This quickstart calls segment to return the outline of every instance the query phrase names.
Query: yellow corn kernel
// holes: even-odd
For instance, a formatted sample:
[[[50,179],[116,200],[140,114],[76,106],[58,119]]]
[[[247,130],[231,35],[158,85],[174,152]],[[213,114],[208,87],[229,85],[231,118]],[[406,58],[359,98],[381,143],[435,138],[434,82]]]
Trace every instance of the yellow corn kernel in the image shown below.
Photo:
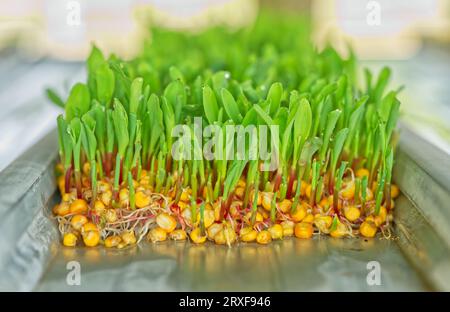
[[[309,223],[313,223],[314,221],[314,215],[310,213],[308,213],[304,219],[303,218],[302,222]]]
[[[321,199],[319,203],[319,205],[321,208],[325,208],[325,209],[329,207],[330,206],[329,199],[326,197],[325,197]]]
[[[391,187],[391,198],[395,199],[396,198],[398,197],[400,192],[398,186],[394,184],[392,184]]]
[[[262,203],[262,199],[261,192],[258,191],[257,198],[257,206],[260,206]],[[254,190],[253,188],[250,192],[249,198],[249,202],[252,203],[253,203],[255,194],[254,191]]]
[[[55,173],[58,175],[62,175],[64,172],[64,165],[63,167],[62,163],[57,163],[55,167]]]
[[[312,224],[308,223],[300,222],[302,223],[297,223],[294,228],[294,233],[297,238],[308,239],[312,237],[314,229],[313,228]]]
[[[337,225],[336,229],[330,232],[330,236],[331,236],[335,238],[340,238],[348,234],[348,231],[344,224],[343,224],[339,222]]]
[[[80,231],[84,224],[85,224],[89,221],[88,220],[85,215],[77,215],[73,216],[70,222],[73,229]]]
[[[384,222],[386,219],[387,213],[387,209],[383,206],[380,207],[379,215],[383,220]]]
[[[206,203],[205,206],[205,210],[209,210],[214,211],[214,210],[213,206],[209,203]]]
[[[89,176],[90,174],[91,167],[89,162],[85,162],[83,165],[82,170],[84,175]]]
[[[265,245],[266,244],[270,243],[272,240],[272,238],[270,232],[266,230],[263,230],[259,232],[256,238],[257,243]]]
[[[98,181],[97,186],[98,193],[103,193],[107,191],[111,191],[111,186],[108,182],[104,181]]]
[[[311,196],[312,188],[311,184],[307,184],[305,187],[305,194],[307,197],[308,198],[312,197]]]
[[[207,231],[207,235],[209,239],[214,240],[215,236],[223,229],[223,224],[219,223],[215,223],[208,227]]]
[[[261,222],[263,221],[263,217],[261,213],[257,212],[256,213],[255,222]],[[251,210],[250,212],[247,212],[245,216],[244,215],[244,219],[248,222],[246,223],[250,223],[252,215],[252,214]]]
[[[112,198],[112,192],[109,190],[106,191],[100,195],[100,199],[104,204],[105,206],[109,206],[111,202]]]
[[[238,183],[237,184],[238,187],[245,188],[246,186],[246,181],[243,179],[239,179]]]
[[[376,226],[378,227],[382,225],[386,220],[387,214],[387,209],[383,206],[381,206],[380,209],[379,214],[374,216],[374,221]]]
[[[128,189],[124,188],[122,188],[119,192],[119,199],[122,207],[127,207],[129,203],[129,193]]]
[[[371,191],[375,193],[376,190],[378,186],[378,184],[375,180],[372,184],[372,186]]]
[[[189,207],[190,206],[186,203],[182,201],[179,201],[178,204],[177,204],[181,211],[182,211],[186,209],[190,210]]]
[[[368,177],[369,175],[370,174],[368,169],[365,168],[361,168],[356,171],[356,176],[360,178],[364,177],[364,176]]]
[[[117,247],[121,241],[122,240],[120,236],[114,235],[112,236],[110,236],[105,239],[104,244],[106,248],[110,248]]]
[[[291,200],[285,199],[279,203],[278,204],[278,208],[284,213],[286,213],[290,211],[292,204]]]
[[[151,230],[147,236],[148,240],[152,242],[161,242],[166,240],[167,238],[167,232],[161,228],[160,227],[156,227]]]
[[[205,236],[207,235],[202,235],[201,232],[200,228],[197,227],[191,231],[190,236],[191,240],[196,244],[201,244],[205,242],[207,237]]]
[[[263,219],[266,219],[270,217],[270,211],[268,211],[264,209],[258,209],[258,212],[262,215]]]
[[[186,202],[186,203],[189,202],[190,198],[190,189],[186,188],[188,189],[183,189],[182,193],[180,197],[180,200]]]
[[[334,200],[333,195],[330,195],[327,197],[328,201],[328,205],[332,205]]]
[[[192,215],[191,208],[189,207],[187,208],[183,210],[182,209],[181,216],[182,216],[184,220],[188,221],[190,223],[192,220]],[[198,221],[198,218],[197,219]]]
[[[220,220],[220,216],[221,208],[220,200],[218,201],[213,204],[214,210],[215,221],[219,221]]]
[[[99,200],[96,200],[94,204],[94,208],[93,209],[95,213],[99,215],[103,213],[105,210],[105,206],[103,202]]]
[[[273,224],[268,230],[270,233],[272,239],[282,239],[283,235],[283,227],[279,224]]]
[[[344,187],[341,192],[342,197],[343,197],[348,200],[353,198],[354,197],[355,189],[355,184],[353,181],[349,181]]]
[[[141,177],[140,181],[139,179],[139,183],[141,186],[145,186],[145,187],[149,185],[150,181],[150,177],[148,176],[143,176],[145,177]]]
[[[121,234],[121,236],[122,242],[128,245],[132,245],[136,244],[137,240],[135,236],[135,235],[134,231],[130,230],[131,231],[126,231]]]
[[[60,193],[61,194],[63,195],[65,192],[65,179],[64,175],[62,175],[58,177],[57,182]]]
[[[291,219],[295,222],[300,222],[306,217],[307,213],[306,204],[302,203],[303,204],[298,204],[296,208],[296,211],[294,212],[291,211],[291,215],[290,213]]]
[[[105,218],[108,223],[113,223],[117,221],[117,213],[115,209],[106,209]]]
[[[84,244],[88,247],[93,247],[97,246],[100,240],[100,235],[98,231],[90,231],[83,233],[83,238]]]
[[[135,190],[139,187],[139,182],[134,179],[132,179],[133,186]]]
[[[234,218],[239,218],[240,216],[240,212],[238,208],[242,206],[242,202],[240,201],[234,201],[231,205],[229,211],[230,215]]]
[[[59,205],[57,204],[55,204],[52,209],[52,213],[55,215],[59,214],[58,213]]]
[[[224,228],[222,228],[214,237],[214,242],[219,245],[223,245],[226,244],[226,241],[224,233]]]
[[[204,186],[201,191],[201,195],[203,199],[206,199],[208,194],[208,190],[207,186]]]
[[[332,206],[334,201],[333,196],[334,195],[330,195],[329,197],[328,195],[328,207]],[[338,209],[341,210],[342,208],[342,201],[339,197],[338,199]],[[327,209],[325,210],[323,211],[325,211],[329,210]]]
[[[263,192],[262,197],[262,205],[265,210],[270,211],[271,211],[271,204],[273,196],[273,193],[265,192]]]
[[[82,187],[86,187],[86,188],[90,187],[90,178],[89,180],[88,176],[84,176],[84,175],[81,177]]]
[[[309,184],[305,181],[302,180],[300,187],[300,194],[301,196],[305,196],[306,194],[306,190]]]
[[[66,193],[62,195],[62,201],[65,202],[70,202],[72,198],[72,194],[70,193]]]
[[[230,226],[226,226],[222,231],[223,234],[225,239],[226,244],[229,245],[235,242],[237,238],[236,232]]]
[[[56,213],[56,214],[60,216],[64,216],[70,213],[70,205],[66,202],[61,202],[58,206],[57,204]]]
[[[314,218],[314,225],[322,232],[327,233],[331,225],[333,220],[331,216],[327,216],[317,215]]]
[[[140,192],[145,192],[147,188],[143,186],[139,185],[137,188],[136,186],[135,193]]]
[[[256,222],[262,222],[264,219],[262,214],[258,212],[256,212],[255,221]]]
[[[80,232],[85,233],[91,231],[98,231],[98,228],[95,224],[91,222],[88,222],[82,226],[82,231]]]
[[[71,203],[70,208],[70,213],[73,214],[82,214],[86,213],[88,209],[88,205],[86,201],[83,199],[77,199]]]
[[[240,232],[240,239],[244,242],[251,242],[255,240],[258,234],[256,230],[249,226],[245,227],[243,227]]]
[[[350,206],[345,208],[344,209],[344,215],[347,220],[351,222],[353,222],[360,218],[360,209],[354,206]]]
[[[243,199],[245,190],[243,187],[237,187],[235,190],[235,194],[239,199]]]
[[[120,242],[117,246],[118,249],[122,249],[122,248],[126,247],[126,244],[122,242]]]
[[[167,213],[160,213],[156,218],[156,222],[158,225],[160,227],[169,233],[176,229],[177,223],[174,217],[170,215]]]
[[[175,230],[169,234],[170,239],[177,241],[179,241],[186,240],[187,236],[186,232],[185,231],[181,229],[176,229],[178,230]]]
[[[214,211],[209,209],[205,209],[204,212],[204,224],[205,228],[207,228],[211,226],[214,222],[215,220]]]
[[[74,247],[76,245],[77,241],[77,236],[73,233],[65,233],[63,239],[63,245],[69,247]]]
[[[364,221],[360,226],[359,230],[361,234],[362,235],[369,238],[374,237],[377,231],[377,228],[374,223],[373,223],[369,221]]]
[[[135,203],[138,208],[142,208],[147,206],[150,205],[151,200],[149,196],[143,192],[141,191],[140,191],[135,194]]]
[[[283,237],[290,237],[294,235],[294,227],[295,223],[287,220],[287,221],[280,222],[283,229]]]

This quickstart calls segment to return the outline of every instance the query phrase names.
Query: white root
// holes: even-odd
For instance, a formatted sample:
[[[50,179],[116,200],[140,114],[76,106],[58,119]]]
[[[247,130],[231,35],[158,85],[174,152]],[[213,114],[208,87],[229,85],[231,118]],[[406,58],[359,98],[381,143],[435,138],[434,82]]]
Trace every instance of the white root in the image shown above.
[[[393,237],[390,226],[385,226],[387,227],[380,227],[381,232],[384,239],[389,240]]]
[[[123,208],[116,209],[118,216],[118,220],[114,222],[108,222],[103,225],[98,224],[100,235],[103,240],[112,235],[120,235],[125,232],[129,231],[133,231],[137,237],[137,243],[139,243],[147,234],[152,224],[156,223],[156,217],[158,213],[170,209],[168,198],[167,198],[161,194],[155,193],[148,193],[151,199],[151,203],[149,206],[134,210]],[[71,226],[70,222],[74,214],[71,214],[63,216],[55,216],[58,223],[58,229],[62,236],[71,231]],[[162,204],[158,203],[161,199],[163,200]]]

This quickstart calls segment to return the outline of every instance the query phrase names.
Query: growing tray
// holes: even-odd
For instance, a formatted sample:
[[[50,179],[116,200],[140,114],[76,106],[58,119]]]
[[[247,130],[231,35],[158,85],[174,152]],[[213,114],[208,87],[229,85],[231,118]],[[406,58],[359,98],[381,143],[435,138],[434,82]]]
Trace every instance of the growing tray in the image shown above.
[[[449,177],[439,168],[450,168],[450,161],[447,155],[419,138],[409,128],[401,127],[401,137],[394,170],[394,179],[404,194],[396,201],[394,233],[393,238],[389,240],[378,237],[374,239],[337,239],[319,237],[309,240],[287,239],[264,246],[253,244],[240,244],[231,248],[209,244],[198,246],[183,242],[167,242],[156,244],[141,242],[138,246],[122,250],[109,250],[102,247],[92,248],[69,248],[61,246],[56,223],[51,214],[51,207],[60,199],[55,186],[54,167],[57,156],[57,134],[55,129],[0,173],[0,290],[45,291],[126,291],[131,290],[154,291],[331,291],[397,291],[450,290],[450,212],[446,203],[450,202]],[[73,283],[67,280],[74,267],[79,264],[80,278],[79,283]],[[373,270],[379,268],[380,283],[373,283]]]

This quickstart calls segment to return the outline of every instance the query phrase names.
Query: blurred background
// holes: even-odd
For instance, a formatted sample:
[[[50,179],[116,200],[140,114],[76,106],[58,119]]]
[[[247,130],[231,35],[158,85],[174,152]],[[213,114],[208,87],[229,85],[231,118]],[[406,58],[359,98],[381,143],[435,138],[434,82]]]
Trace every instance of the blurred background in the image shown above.
[[[145,40],[151,39],[151,26],[155,25],[189,31],[197,31],[212,25],[222,24],[234,29],[251,25],[260,10],[265,9],[296,12],[310,16],[313,27],[313,42],[319,49],[329,42],[344,54],[349,44],[353,47],[362,66],[377,70],[386,64],[393,68],[392,89],[404,85],[406,89],[401,93],[402,109],[402,122],[413,128],[419,134],[450,155],[450,0],[273,0],[33,0],[0,0],[0,171],[25,150],[56,126],[55,118],[62,111],[46,99],[45,88],[52,87],[65,97],[72,83],[85,80],[84,60],[93,42],[107,53],[114,53],[124,58],[130,59],[139,52]]]

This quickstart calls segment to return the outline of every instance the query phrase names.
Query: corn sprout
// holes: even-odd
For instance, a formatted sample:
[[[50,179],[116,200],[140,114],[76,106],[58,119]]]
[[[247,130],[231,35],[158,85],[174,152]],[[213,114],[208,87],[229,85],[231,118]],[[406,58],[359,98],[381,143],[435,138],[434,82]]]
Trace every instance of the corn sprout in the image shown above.
[[[318,233],[339,237],[361,235],[372,238],[380,228],[383,232],[392,216],[393,200],[398,194],[391,175],[394,159],[395,128],[399,113],[398,91],[386,91],[391,71],[384,67],[376,79],[367,69],[365,86],[360,86],[356,73],[357,63],[352,50],[345,59],[329,46],[318,53],[309,40],[309,24],[299,18],[263,13],[253,27],[232,33],[219,27],[196,34],[154,29],[151,43],[147,43],[139,57],[126,62],[113,55],[107,58],[94,46],[87,60],[87,82],[74,84],[65,102],[52,90],[47,91],[49,98],[66,111],[57,118],[60,158],[58,184],[63,199],[55,208],[65,245],[74,246],[82,239],[87,246],[125,247],[139,242],[146,234],[150,241],[191,239],[197,245],[208,240],[229,246],[237,241],[265,243],[290,236],[309,238]],[[252,157],[255,147],[259,148],[268,144],[265,157]],[[245,131],[229,134],[229,127]]]

